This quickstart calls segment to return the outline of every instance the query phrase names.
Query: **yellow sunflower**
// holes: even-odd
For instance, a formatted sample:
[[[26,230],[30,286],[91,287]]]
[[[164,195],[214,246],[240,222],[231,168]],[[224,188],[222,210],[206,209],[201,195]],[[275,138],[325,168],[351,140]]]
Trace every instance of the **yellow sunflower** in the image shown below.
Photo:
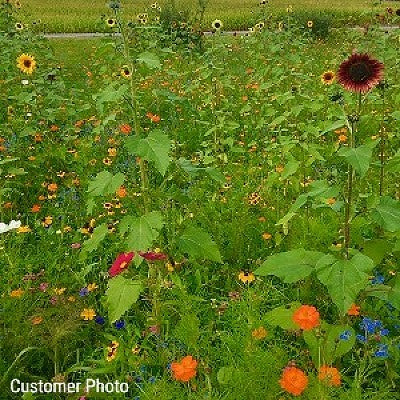
[[[123,66],[120,72],[121,76],[127,79],[131,78],[131,72],[128,66]]]
[[[33,56],[26,54],[21,54],[17,59],[17,66],[21,71],[22,72],[31,75],[35,69],[36,67],[36,62]]]
[[[15,29],[19,31],[20,31],[24,29],[24,25],[20,22],[17,22],[15,25]]]
[[[307,23],[307,27],[310,28],[314,27],[313,26],[313,21],[311,20],[310,19]]]
[[[116,24],[116,20],[113,18],[107,18],[106,21],[107,26],[110,28],[114,27]]]
[[[324,85],[330,85],[334,82],[336,77],[334,72],[332,71],[325,71],[321,76],[321,80]]]

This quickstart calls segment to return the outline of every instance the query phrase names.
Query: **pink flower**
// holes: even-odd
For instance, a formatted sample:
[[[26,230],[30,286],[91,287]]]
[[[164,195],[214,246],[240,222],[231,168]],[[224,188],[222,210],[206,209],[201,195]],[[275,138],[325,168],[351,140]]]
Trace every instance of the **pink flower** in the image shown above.
[[[118,275],[124,271],[129,265],[136,253],[132,252],[128,252],[130,253],[122,253],[118,255],[108,272],[111,277],[114,277]]]
[[[40,291],[44,292],[48,289],[49,285],[47,282],[42,282],[44,283],[40,283],[39,288]]]
[[[167,255],[160,252],[139,252],[139,255],[148,261],[154,261],[165,260],[167,257]]]

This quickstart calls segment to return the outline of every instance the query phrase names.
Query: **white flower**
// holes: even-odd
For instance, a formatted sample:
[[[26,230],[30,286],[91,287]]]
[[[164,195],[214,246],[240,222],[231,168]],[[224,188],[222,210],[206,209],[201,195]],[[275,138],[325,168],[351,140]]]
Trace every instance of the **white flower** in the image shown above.
[[[22,85],[28,85],[29,84],[29,80],[25,79],[24,78],[21,82]]]
[[[3,223],[1,221],[0,226],[0,233],[5,233],[9,231],[14,229],[18,229],[21,225],[21,221],[12,220],[9,224]]]

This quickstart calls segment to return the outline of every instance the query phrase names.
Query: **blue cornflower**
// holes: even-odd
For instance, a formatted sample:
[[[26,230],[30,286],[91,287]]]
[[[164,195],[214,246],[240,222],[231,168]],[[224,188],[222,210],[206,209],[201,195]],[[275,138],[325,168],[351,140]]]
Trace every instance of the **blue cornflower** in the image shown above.
[[[149,383],[155,383],[156,381],[156,377],[152,376],[148,379]]]
[[[378,346],[378,349],[374,354],[375,357],[384,358],[388,357],[388,345],[384,344],[382,344]]]
[[[339,335],[340,340],[344,340],[345,341],[349,340],[349,338],[350,338],[352,334],[351,331],[347,330],[343,332]]]
[[[105,321],[105,318],[101,316],[96,316],[95,318],[95,322],[100,325],[104,325]]]
[[[125,321],[123,320],[119,320],[115,321],[115,327],[118,329],[123,329],[125,326]]]
[[[367,317],[364,317],[361,322],[360,324],[360,328],[363,330],[368,332],[369,333],[374,333],[375,331],[375,322],[371,319]]]
[[[143,381],[143,380],[142,376],[138,375],[135,379],[137,383],[139,383]]]
[[[389,335],[389,330],[385,328],[386,329],[382,329],[380,330],[380,334],[381,336],[385,336]]]

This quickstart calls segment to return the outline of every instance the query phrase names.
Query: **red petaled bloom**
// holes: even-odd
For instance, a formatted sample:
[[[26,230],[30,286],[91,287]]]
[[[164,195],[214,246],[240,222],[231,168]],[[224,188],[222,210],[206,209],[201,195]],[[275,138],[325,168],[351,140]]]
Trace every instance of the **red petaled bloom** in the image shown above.
[[[122,253],[118,255],[114,262],[109,270],[109,274],[112,278],[116,276],[123,272],[129,265],[136,253],[132,252],[128,252],[130,253]]]
[[[139,252],[139,255],[148,261],[154,261],[165,260],[167,257],[168,256],[160,252]]]
[[[337,74],[339,83],[347,90],[355,92],[362,92],[364,93],[370,90],[374,87],[379,84],[383,76],[384,64],[366,54],[353,53],[350,57],[341,64]]]

